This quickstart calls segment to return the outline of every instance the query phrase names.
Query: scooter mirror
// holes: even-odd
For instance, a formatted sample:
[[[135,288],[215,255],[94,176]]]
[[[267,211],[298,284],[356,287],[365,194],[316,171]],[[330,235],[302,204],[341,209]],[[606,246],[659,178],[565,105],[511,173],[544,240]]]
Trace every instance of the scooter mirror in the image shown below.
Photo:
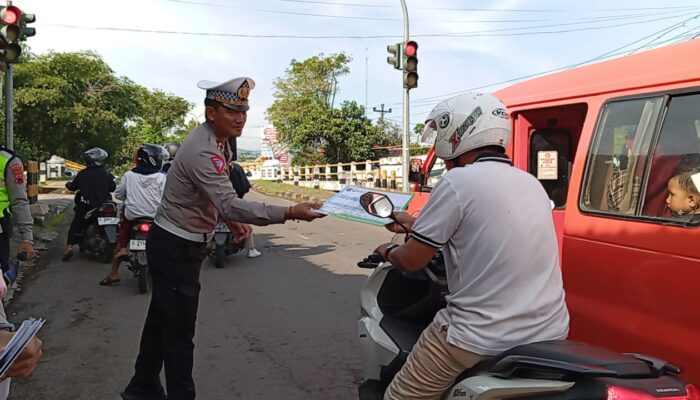
[[[372,192],[366,192],[360,198],[360,203],[364,210],[371,215],[382,218],[389,218],[393,216],[394,207],[392,202],[386,195]]]

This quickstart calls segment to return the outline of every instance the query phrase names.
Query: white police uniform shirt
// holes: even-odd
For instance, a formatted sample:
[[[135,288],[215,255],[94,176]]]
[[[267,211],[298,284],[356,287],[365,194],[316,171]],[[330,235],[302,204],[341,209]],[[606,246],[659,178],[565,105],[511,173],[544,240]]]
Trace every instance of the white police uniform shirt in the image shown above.
[[[473,164],[449,170],[434,189],[426,206],[413,226],[413,238],[444,251],[449,291],[446,308],[439,311],[434,320],[440,326],[448,326],[447,341],[451,344],[480,355],[495,355],[517,345],[546,340],[566,339],[568,333],[569,315],[566,306],[559,261],[557,242],[548,196],[537,179],[528,173],[512,166],[510,160],[503,155],[490,154],[480,156]]]

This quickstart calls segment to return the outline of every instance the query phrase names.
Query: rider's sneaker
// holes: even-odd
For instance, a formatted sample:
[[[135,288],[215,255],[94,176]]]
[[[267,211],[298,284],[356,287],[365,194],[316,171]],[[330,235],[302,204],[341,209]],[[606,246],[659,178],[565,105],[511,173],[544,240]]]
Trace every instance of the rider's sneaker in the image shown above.
[[[262,253],[257,250],[258,249],[253,248],[248,250],[248,258],[256,258],[262,256]]]

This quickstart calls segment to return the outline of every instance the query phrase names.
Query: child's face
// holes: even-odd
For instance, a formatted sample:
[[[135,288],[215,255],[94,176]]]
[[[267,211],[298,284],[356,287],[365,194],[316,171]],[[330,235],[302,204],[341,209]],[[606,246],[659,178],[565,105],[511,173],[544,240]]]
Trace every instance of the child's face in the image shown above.
[[[672,178],[667,184],[668,195],[666,201],[668,208],[677,213],[681,212],[684,213],[693,213],[696,206],[696,199],[681,187],[677,178]]]

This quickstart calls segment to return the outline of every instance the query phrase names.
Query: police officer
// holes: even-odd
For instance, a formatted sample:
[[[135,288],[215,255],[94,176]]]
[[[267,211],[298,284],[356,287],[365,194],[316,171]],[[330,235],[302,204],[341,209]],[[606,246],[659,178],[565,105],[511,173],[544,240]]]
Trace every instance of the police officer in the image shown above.
[[[240,241],[252,232],[248,224],[263,225],[282,223],[291,219],[310,221],[323,216],[315,211],[321,204],[301,203],[288,207],[269,205],[239,199],[229,179],[229,163],[233,157],[228,139],[240,136],[247,117],[249,92],[256,86],[251,78],[241,77],[221,83],[202,81],[197,86],[206,90],[205,107],[206,122],[191,131],[179,150],[170,168],[163,197],[153,226],[147,240],[147,257],[152,280],[152,296],[140,343],[140,352],[136,360],[135,373],[122,395],[123,400],[137,400],[166,399],[159,375],[164,364],[168,400],[195,400],[195,389],[192,374],[195,326],[200,288],[199,274],[206,247],[219,218],[224,220]]]
[[[180,147],[179,143],[172,142],[174,143],[169,143],[164,146],[168,154],[168,156],[165,162],[163,163],[162,170],[165,173],[167,173]]]
[[[22,240],[18,247],[18,254],[23,253],[29,260],[34,256],[33,237],[33,221],[27,196],[25,179],[22,161],[10,150],[0,144],[0,169],[3,173],[0,179],[0,262],[3,273],[9,268],[10,248],[10,238],[12,231],[10,213],[14,216]]]

